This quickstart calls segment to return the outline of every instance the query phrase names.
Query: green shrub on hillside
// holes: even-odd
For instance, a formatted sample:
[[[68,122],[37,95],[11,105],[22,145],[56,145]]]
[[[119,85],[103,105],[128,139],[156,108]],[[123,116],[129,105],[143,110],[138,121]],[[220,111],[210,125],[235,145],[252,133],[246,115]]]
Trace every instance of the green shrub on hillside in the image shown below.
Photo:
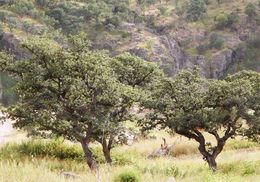
[[[48,6],[51,1],[52,0],[36,0],[37,5],[44,7]]]
[[[239,17],[238,16],[236,13],[233,12],[229,14],[223,13],[222,13],[216,16],[215,20],[216,22],[216,27],[219,29],[228,28],[232,28],[233,25],[237,22]]]
[[[187,10],[187,19],[191,21],[196,21],[201,18],[202,15],[206,12],[207,8],[206,4],[204,0],[190,0]]]
[[[24,0],[17,0],[19,1],[15,1],[13,6],[12,6],[14,11],[19,14],[22,15],[27,15],[31,16],[34,14],[32,14],[35,8],[35,6],[33,2],[32,1]]]
[[[216,24],[217,28],[221,28],[219,29],[226,27],[228,23],[228,15],[224,13],[219,14],[216,18]]]
[[[220,36],[222,35],[216,33],[212,33],[210,36],[209,42],[209,46],[212,48],[221,49],[223,46],[225,41],[223,37],[224,36]]]
[[[250,18],[254,17],[257,13],[257,11],[256,7],[253,3],[249,3],[246,7],[245,10],[245,12]]]

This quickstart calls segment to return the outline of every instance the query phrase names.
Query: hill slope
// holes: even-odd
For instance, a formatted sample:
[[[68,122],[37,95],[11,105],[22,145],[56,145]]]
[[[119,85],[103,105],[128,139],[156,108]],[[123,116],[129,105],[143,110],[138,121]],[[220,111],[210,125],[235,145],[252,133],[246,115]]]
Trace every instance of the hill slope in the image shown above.
[[[175,75],[179,70],[197,65],[201,67],[205,76],[218,78],[223,77],[230,72],[235,72],[242,69],[251,69],[260,71],[260,17],[259,13],[260,9],[260,5],[258,0],[183,0],[162,0],[158,1],[154,0],[93,0],[89,1],[79,0],[70,1],[58,0],[53,1],[47,0],[0,0],[0,48],[9,50],[15,53],[19,59],[27,55],[19,49],[19,41],[34,34],[47,34],[52,38],[61,41],[63,36],[67,34],[76,34],[81,31],[87,32],[94,48],[101,49],[108,49],[113,56],[124,51],[128,51],[150,61],[158,62],[169,76]]]

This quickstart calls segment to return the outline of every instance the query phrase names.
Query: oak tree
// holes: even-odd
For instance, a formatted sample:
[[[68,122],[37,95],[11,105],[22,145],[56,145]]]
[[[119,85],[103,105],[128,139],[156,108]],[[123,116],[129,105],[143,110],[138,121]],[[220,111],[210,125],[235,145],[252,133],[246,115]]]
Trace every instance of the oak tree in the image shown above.
[[[259,83],[260,73],[241,73],[231,76],[224,80],[220,80],[206,79],[199,76],[198,71],[184,71],[179,74],[173,79],[169,78],[165,78],[159,81],[151,90],[151,94],[144,101],[142,105],[151,111],[147,114],[146,121],[141,123],[144,130],[151,129],[157,126],[170,129],[181,135],[198,142],[199,146],[198,148],[203,157],[209,165],[211,169],[216,170],[217,168],[216,158],[222,151],[227,140],[239,134],[243,135],[250,134],[259,135]],[[208,133],[216,138],[216,146],[206,140],[205,133]]]

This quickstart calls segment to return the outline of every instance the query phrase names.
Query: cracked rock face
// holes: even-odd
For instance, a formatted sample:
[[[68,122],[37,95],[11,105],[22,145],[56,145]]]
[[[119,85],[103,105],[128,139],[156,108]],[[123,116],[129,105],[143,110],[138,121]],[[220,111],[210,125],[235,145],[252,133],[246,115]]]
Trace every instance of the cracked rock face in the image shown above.
[[[155,32],[151,29],[131,23],[124,23],[119,27],[121,31],[128,32],[130,36],[124,39],[117,37],[108,36],[100,41],[94,42],[93,49],[105,49],[110,51],[112,56],[118,55],[123,52],[129,52],[142,58],[148,61],[156,62],[163,68],[167,75],[172,76],[176,75],[180,70],[190,68],[197,66],[201,68],[201,71],[204,76],[212,78],[221,78],[225,76],[229,68],[236,61],[236,48],[241,42],[239,35],[229,35],[225,36],[226,45],[226,49],[217,51],[209,58],[202,55],[192,55],[185,51],[181,42],[188,37],[191,37],[192,43],[196,49],[196,45],[201,42],[206,38],[205,32],[201,30],[190,30],[186,28],[180,28],[173,33],[168,33],[164,32],[160,34]],[[14,54],[17,59],[22,59],[27,57],[30,55],[23,50],[22,51],[20,44],[21,40],[10,33],[3,33],[0,37],[0,48],[8,51]]]
[[[9,33],[2,33],[2,35],[0,35],[0,49],[5,50],[13,54],[14,54],[16,59],[22,59],[28,57],[28,53],[27,53],[23,50],[22,49],[20,43],[21,45],[21,40],[14,36],[13,34]]]
[[[216,78],[221,78],[227,75],[226,74],[226,73],[229,67],[234,61],[235,55],[234,51],[230,49],[228,49],[221,51],[214,55],[214,57],[213,57],[210,65],[211,71],[211,77]]]

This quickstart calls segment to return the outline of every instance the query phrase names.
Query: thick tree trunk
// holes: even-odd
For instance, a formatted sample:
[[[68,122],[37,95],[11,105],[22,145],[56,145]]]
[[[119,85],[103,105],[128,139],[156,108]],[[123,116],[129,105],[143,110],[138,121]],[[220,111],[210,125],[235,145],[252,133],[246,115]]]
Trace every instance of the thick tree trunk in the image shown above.
[[[98,170],[98,166],[95,160],[94,160],[92,152],[89,147],[89,142],[85,140],[84,139],[81,143],[86,159],[86,161],[88,165],[92,171],[97,172]]]
[[[212,156],[209,156],[205,157],[205,158],[210,168],[214,171],[218,170],[217,169],[217,167],[216,158]]]
[[[107,142],[104,138],[101,143],[102,144],[102,148],[105,159],[108,164],[111,164],[112,163],[112,159],[110,153],[111,148],[110,143],[110,141],[108,145]]]

